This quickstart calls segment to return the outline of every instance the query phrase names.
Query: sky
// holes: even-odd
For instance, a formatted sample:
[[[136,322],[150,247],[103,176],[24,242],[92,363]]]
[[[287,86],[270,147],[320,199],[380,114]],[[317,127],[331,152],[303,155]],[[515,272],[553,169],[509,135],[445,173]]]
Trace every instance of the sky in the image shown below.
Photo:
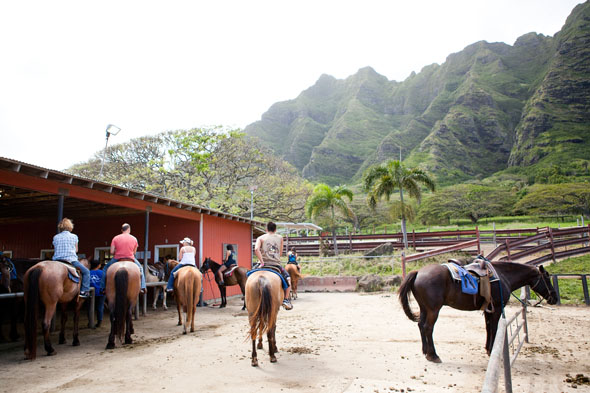
[[[513,44],[518,37],[531,31],[551,36],[558,32],[579,0],[480,0],[426,1],[373,0],[355,1],[340,0],[198,1],[103,0],[99,1],[21,0],[0,2],[0,156],[58,170],[89,159],[105,146],[105,131],[108,124],[116,124],[122,131],[109,139],[109,145],[164,131],[221,125],[240,129],[259,119],[274,103],[295,98],[325,73],[342,80],[368,65],[391,80],[401,81],[431,63],[443,63],[448,55],[480,40]]]

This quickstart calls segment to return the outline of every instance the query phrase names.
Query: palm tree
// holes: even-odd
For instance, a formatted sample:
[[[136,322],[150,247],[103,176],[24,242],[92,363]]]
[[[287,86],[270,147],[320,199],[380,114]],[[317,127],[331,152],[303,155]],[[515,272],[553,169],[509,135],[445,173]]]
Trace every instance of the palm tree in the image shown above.
[[[338,252],[336,237],[336,210],[347,217],[353,217],[354,214],[345,200],[346,197],[352,202],[353,192],[344,186],[337,186],[333,188],[326,184],[321,183],[316,185],[311,195],[306,204],[306,215],[312,219],[323,213],[329,213],[330,221],[330,227],[333,237],[334,251],[337,256]]]
[[[399,160],[390,160],[382,164],[371,167],[365,173],[363,177],[364,190],[368,193],[368,204],[373,210],[376,207],[378,200],[384,198],[388,202],[392,194],[399,189],[400,197],[400,207],[404,248],[408,248],[406,225],[407,208],[405,207],[403,194],[404,190],[408,191],[410,197],[417,199],[419,203],[421,199],[421,193],[420,184],[425,185],[429,190],[434,191],[435,187],[434,181],[423,171],[417,168],[406,168]]]

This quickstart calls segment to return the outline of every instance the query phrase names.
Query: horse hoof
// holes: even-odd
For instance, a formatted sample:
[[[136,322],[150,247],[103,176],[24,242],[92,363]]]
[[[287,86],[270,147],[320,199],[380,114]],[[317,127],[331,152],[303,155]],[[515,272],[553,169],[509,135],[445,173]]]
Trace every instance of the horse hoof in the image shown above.
[[[182,322],[178,322],[177,325],[177,326],[181,326],[182,324]]]
[[[80,341],[77,339],[73,341],[72,346],[80,346]]]
[[[277,358],[273,356],[270,358],[270,362],[272,363],[276,363],[277,362]]]
[[[65,337],[61,337],[60,335],[58,342],[58,344],[65,344],[66,342]]]
[[[431,356],[427,356],[427,360],[428,360],[434,363],[442,363],[442,360],[437,356],[433,357]]]
[[[125,338],[125,339],[124,343],[127,344],[132,344],[133,342],[134,341],[130,338]]]
[[[263,345],[260,341],[257,345],[257,349],[263,349]]]
[[[57,354],[58,353],[54,350],[50,351],[52,352],[47,352],[47,356],[53,356]]]
[[[251,365],[254,367],[257,367],[258,366],[258,362],[257,359],[252,359]]]
[[[168,310],[169,309],[165,306],[163,306],[164,310]]]
[[[115,348],[115,344],[113,343],[107,343],[106,348],[107,349],[113,349]]]

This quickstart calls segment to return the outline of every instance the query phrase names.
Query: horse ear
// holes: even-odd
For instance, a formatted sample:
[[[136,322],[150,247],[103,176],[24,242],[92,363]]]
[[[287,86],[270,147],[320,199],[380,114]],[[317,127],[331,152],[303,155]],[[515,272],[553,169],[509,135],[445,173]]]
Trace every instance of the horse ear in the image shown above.
[[[543,273],[545,272],[545,270],[543,266],[541,264],[539,267],[540,272]]]

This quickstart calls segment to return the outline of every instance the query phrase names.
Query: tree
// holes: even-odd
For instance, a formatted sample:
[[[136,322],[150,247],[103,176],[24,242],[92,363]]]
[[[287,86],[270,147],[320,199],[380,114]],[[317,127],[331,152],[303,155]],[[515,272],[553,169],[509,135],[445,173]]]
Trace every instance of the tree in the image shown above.
[[[404,248],[408,248],[406,224],[407,207],[404,201],[404,189],[408,192],[410,197],[415,199],[420,203],[422,192],[421,194],[420,184],[425,185],[430,191],[435,191],[435,183],[425,172],[417,168],[406,168],[399,160],[390,160],[382,164],[371,167],[366,171],[363,177],[364,190],[368,193],[368,203],[371,208],[375,208],[379,200],[383,198],[388,202],[392,194],[399,189],[400,199],[400,205],[397,210],[401,216],[402,229]]]
[[[587,217],[590,217],[590,185],[587,183],[563,183],[561,184],[536,184],[528,188],[528,192],[519,200],[514,209],[516,213],[535,214],[561,215],[568,214],[581,214]]]
[[[446,187],[427,197],[420,206],[418,217],[423,224],[446,223],[452,218],[469,218],[473,224],[477,223],[479,219],[486,217],[511,214],[516,198],[516,191],[507,187],[495,186],[487,186],[471,184],[461,184],[447,187]]]
[[[307,201],[306,206],[306,215],[312,219],[316,218],[322,214],[328,214],[329,218],[329,227],[333,236],[334,251],[337,256],[338,253],[336,234],[336,211],[347,217],[353,217],[354,214],[345,200],[347,197],[351,202],[353,198],[353,192],[344,186],[337,186],[333,188],[325,184],[321,183],[315,186],[312,194]]]
[[[304,205],[312,190],[311,185],[299,176],[295,168],[277,157],[256,138],[249,137],[238,130],[229,130],[219,127],[164,132],[157,135],[137,138],[125,143],[108,147],[105,156],[104,181],[141,191],[208,207],[230,213],[250,217],[250,185],[258,185],[258,191],[253,195],[256,217],[288,221],[297,221],[305,217]],[[102,150],[87,162],[70,167],[68,172],[91,178],[98,178]]]

